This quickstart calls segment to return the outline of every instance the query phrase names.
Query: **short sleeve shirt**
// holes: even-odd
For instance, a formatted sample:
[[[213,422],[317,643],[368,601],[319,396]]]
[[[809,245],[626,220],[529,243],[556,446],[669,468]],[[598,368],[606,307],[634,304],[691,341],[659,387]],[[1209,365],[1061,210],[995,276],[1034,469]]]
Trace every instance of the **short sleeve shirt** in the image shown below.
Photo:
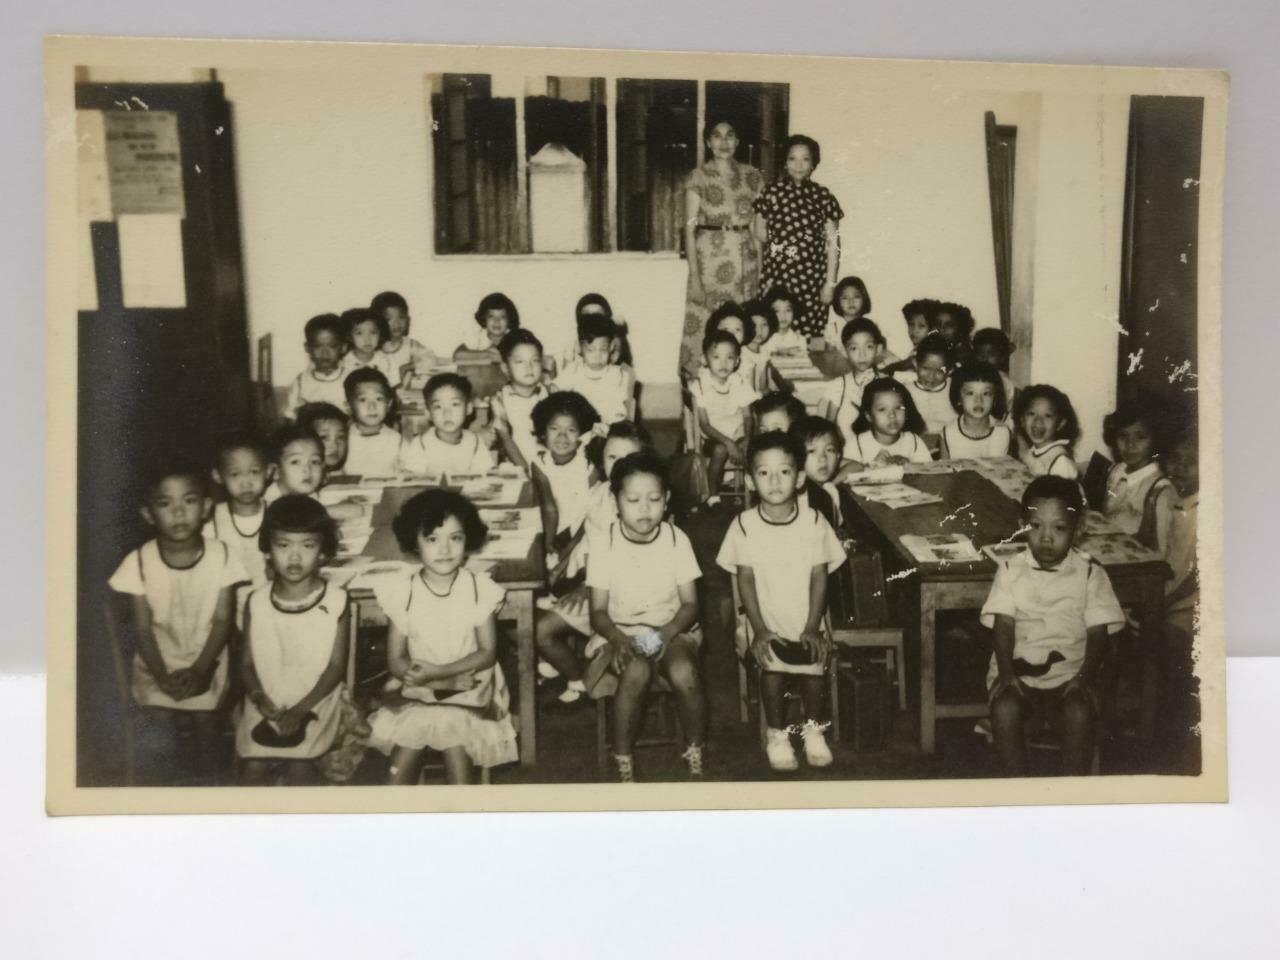
[[[1071,456],[1068,443],[1064,440],[1056,440],[1039,447],[1029,446],[1020,450],[1019,457],[1034,477],[1050,475],[1075,480],[1079,478],[1079,471]]]
[[[830,573],[846,562],[846,553],[828,521],[805,503],[797,503],[796,515],[788,522],[776,523],[766,519],[758,506],[742,512],[730,525],[717,558],[718,565],[734,575],[744,566],[752,570],[765,625],[785,640],[797,641],[808,620],[810,577],[813,567],[823,564]]]
[[[348,452],[343,467],[344,473],[370,477],[390,477],[398,473],[401,438],[399,433],[384,423],[376,434],[366,435],[353,425],[348,432]]]
[[[344,388],[344,380],[348,370],[340,364],[332,375],[322,376],[309,367],[295,378],[288,395],[284,416],[289,419],[295,418],[299,409],[309,403],[328,403],[349,414],[349,409]]]
[[[715,429],[734,439],[742,437],[745,431],[743,410],[756,400],[759,396],[739,373],[730,374],[723,386],[717,385],[705,368],[691,387],[691,392],[699,409],[706,411],[708,420]]]
[[[927,445],[919,436],[905,430],[893,444],[886,446],[878,441],[870,429],[855,435],[853,447],[846,447],[845,453],[849,458],[865,464],[873,464],[879,459],[891,456],[902,456],[912,463],[932,463],[932,456]]]
[[[869,369],[859,374],[851,372],[830,381],[824,387],[823,399],[829,403],[835,411],[833,418],[840,430],[845,442],[846,448],[856,445],[856,436],[853,427],[859,413],[865,386],[875,379],[878,373],[873,369]]]
[[[980,613],[981,622],[988,627],[994,626],[996,615],[1010,616],[1015,622],[1014,660],[1023,684],[1038,689],[1052,689],[1074,678],[1084,664],[1088,629],[1105,625],[1111,634],[1123,629],[1125,618],[1105,569],[1081,550],[1072,549],[1057,568],[1041,568],[1028,550],[999,565],[990,594]],[[989,686],[995,682],[999,672],[993,655],[987,678]]]
[[[953,422],[947,425],[943,432],[949,459],[978,459],[1004,457],[1008,455],[1011,443],[1011,433],[1007,426],[999,422],[992,423],[990,429],[984,436],[975,438],[965,434],[957,417]]]
[[[434,428],[430,428],[411,440],[406,440],[400,448],[400,467],[408,474],[484,474],[494,468],[495,462],[491,452],[471,430],[464,429],[457,444],[447,444],[437,436]]]
[[[615,521],[605,530],[594,535],[588,548],[587,586],[609,592],[608,614],[619,627],[641,625],[658,628],[671,621],[680,608],[679,587],[700,579],[701,573],[689,539],[683,531],[664,521],[659,525],[656,535],[649,542],[638,542],[628,537],[619,521]]]
[[[950,381],[949,377],[939,388],[930,390],[920,386],[914,371],[897,373],[894,378],[906,386],[925,424],[925,433],[939,434],[957,415],[950,402]]]

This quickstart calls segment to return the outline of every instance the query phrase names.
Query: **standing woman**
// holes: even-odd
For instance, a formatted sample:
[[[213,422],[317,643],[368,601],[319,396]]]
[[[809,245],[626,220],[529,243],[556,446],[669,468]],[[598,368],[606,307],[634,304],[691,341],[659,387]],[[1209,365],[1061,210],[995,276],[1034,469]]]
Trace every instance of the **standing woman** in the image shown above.
[[[832,192],[809,179],[820,161],[820,146],[814,139],[802,135],[788,137],[784,176],[764,189],[754,204],[765,235],[762,284],[764,290],[780,284],[794,295],[801,308],[794,325],[808,338],[820,337],[823,332],[827,307],[831,304],[839,265],[839,243],[838,224],[844,213]]]
[[[710,312],[726,301],[742,302],[758,295],[760,274],[759,245],[753,232],[754,205],[763,185],[763,176],[758,169],[733,159],[739,143],[734,127],[727,122],[709,123],[703,137],[711,158],[691,173],[685,191],[685,244],[689,269],[686,310],[680,360],[682,369],[696,377],[700,365],[705,324]]]

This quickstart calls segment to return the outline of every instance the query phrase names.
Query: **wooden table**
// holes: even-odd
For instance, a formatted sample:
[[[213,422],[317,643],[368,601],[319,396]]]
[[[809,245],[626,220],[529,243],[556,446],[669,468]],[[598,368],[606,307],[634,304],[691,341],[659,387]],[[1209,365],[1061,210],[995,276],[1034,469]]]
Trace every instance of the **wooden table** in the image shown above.
[[[520,763],[531,768],[536,762],[536,678],[534,602],[536,592],[545,588],[546,574],[543,549],[543,537],[539,532],[525,558],[518,560],[498,560],[488,573],[506,592],[506,599],[497,619],[514,622],[516,630],[518,671]],[[381,501],[375,506],[372,519],[373,531],[362,553],[376,560],[414,560],[402,553],[391,526],[392,521],[405,501],[426,487],[385,487]],[[372,589],[361,585],[358,574],[347,588],[356,603],[374,599]],[[531,483],[525,482],[515,507],[536,507],[536,496]]]
[[[899,563],[898,577],[916,579],[919,590],[920,682],[920,748],[928,754],[935,750],[935,726],[937,719],[987,716],[988,703],[940,704],[936,702],[937,652],[937,615],[939,611],[980,609],[987,599],[997,566],[984,556],[981,561],[921,564],[902,546],[899,537],[911,533],[965,533],[978,548],[1011,538],[1020,526],[1020,507],[990,481],[973,470],[943,475],[907,475],[905,483],[941,497],[943,502],[894,510],[854,495],[863,520],[890,544]],[[1140,649],[1145,663],[1150,661],[1160,642],[1165,580],[1171,575],[1168,567],[1156,554],[1145,550],[1146,556],[1119,562],[1103,560],[1104,550],[1093,553],[1103,562],[1121,602],[1134,608],[1141,621]],[[1143,677],[1144,716],[1157,693]],[[1087,537],[1080,545],[1088,552],[1090,541]]]

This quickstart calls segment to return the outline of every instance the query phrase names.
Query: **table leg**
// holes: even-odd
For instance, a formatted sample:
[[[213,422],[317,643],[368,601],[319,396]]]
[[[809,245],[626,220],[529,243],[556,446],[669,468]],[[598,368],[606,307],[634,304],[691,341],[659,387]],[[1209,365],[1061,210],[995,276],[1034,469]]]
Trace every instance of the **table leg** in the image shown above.
[[[923,754],[932,754],[935,749],[936,698],[936,623],[937,601],[933,586],[927,583],[921,583],[920,588],[920,743]]]
[[[1157,575],[1149,575],[1142,578],[1140,610],[1139,658],[1141,673],[1141,708],[1139,724],[1139,738],[1145,749],[1149,750],[1154,745],[1157,717],[1160,707],[1162,679],[1167,655],[1163,639],[1164,579]]]
[[[507,595],[507,612],[515,622],[516,628],[518,665],[520,737],[520,762],[523,767],[533,767],[536,763],[536,671],[533,590],[510,590]]]

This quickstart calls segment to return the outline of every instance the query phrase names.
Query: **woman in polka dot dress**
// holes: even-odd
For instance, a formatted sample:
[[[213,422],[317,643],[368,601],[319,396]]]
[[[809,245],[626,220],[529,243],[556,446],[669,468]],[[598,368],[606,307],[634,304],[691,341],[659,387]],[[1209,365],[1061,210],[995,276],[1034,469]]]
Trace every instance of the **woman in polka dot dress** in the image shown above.
[[[702,342],[706,320],[712,311],[727,301],[743,302],[758,295],[760,271],[759,245],[753,232],[754,204],[763,186],[763,175],[755,168],[734,160],[739,141],[732,125],[726,122],[709,123],[704,137],[711,159],[690,174],[685,191],[685,247],[688,259],[689,273],[680,363],[691,378],[697,376],[702,357]]]
[[[800,315],[795,318],[796,327],[807,337],[821,337],[828,306],[831,302],[839,265],[838,222],[843,218],[843,211],[831,191],[809,179],[820,160],[820,145],[808,136],[794,135],[787,139],[785,175],[767,187],[755,201],[755,208],[766,229],[761,286],[764,290],[779,284],[794,294],[801,306]]]

